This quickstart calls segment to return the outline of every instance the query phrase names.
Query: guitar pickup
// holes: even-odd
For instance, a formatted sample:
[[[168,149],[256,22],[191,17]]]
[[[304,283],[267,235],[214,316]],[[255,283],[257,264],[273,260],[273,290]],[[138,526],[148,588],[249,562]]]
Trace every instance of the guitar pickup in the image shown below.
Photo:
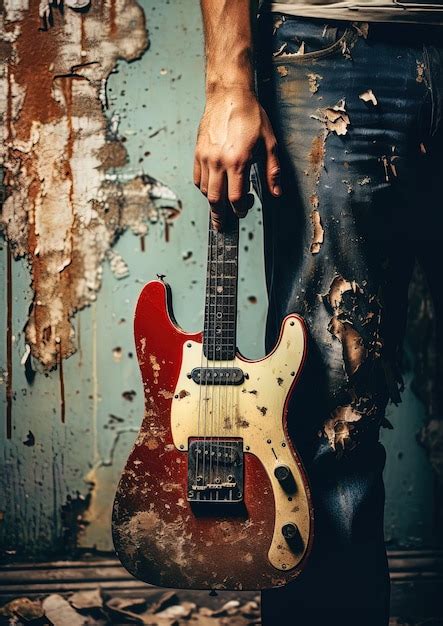
[[[243,383],[245,376],[241,368],[233,367],[228,367],[224,368],[220,367],[213,367],[203,368],[199,367],[193,369],[190,376],[195,383],[203,385],[239,385]]]

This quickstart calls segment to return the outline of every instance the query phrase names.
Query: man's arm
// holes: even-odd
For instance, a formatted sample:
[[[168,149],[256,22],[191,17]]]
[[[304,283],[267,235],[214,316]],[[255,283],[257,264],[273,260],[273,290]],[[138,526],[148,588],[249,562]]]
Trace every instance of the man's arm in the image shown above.
[[[267,180],[270,192],[275,196],[282,194],[279,180],[280,168],[276,152],[276,140],[267,115],[258,102],[254,88],[254,78],[251,21],[251,0],[201,0],[205,39],[206,71],[206,107],[200,123],[195,151],[194,172],[194,182],[207,197],[211,207],[212,222],[215,228],[221,228],[222,216],[228,200],[232,203],[234,211],[240,216],[246,214],[249,168],[258,147],[265,148]]]

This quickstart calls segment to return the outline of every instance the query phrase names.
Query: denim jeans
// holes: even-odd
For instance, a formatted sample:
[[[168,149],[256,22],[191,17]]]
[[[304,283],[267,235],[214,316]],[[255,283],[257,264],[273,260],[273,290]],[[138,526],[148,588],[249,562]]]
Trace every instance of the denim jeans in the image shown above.
[[[282,319],[291,311],[303,315],[309,332],[308,359],[289,408],[289,430],[306,466],[311,483],[315,510],[314,548],[306,569],[293,584],[262,593],[263,626],[325,624],[336,618],[341,625],[386,625],[389,617],[389,578],[383,531],[384,490],[382,476],[386,453],[378,440],[388,401],[400,402],[401,380],[399,358],[406,322],[408,287],[415,259],[420,262],[429,282],[440,324],[443,294],[439,264],[443,237],[442,184],[443,28],[323,21],[264,13],[257,21],[257,89],[276,134],[282,170],[283,195],[276,200],[267,192],[260,159],[255,184],[263,204],[266,276],[269,301],[266,335],[267,351],[275,344]],[[440,325],[437,329],[440,355],[443,347]]]

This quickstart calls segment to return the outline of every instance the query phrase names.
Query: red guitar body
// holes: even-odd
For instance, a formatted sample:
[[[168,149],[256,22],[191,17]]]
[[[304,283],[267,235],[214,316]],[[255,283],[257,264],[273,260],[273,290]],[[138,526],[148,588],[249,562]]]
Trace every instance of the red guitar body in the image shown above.
[[[182,384],[184,354],[187,348],[198,349],[202,342],[202,333],[187,334],[174,323],[169,287],[161,280],[148,283],[143,289],[138,301],[135,318],[135,343],[143,381],[145,397],[145,411],[140,431],[119,483],[113,510],[113,535],[115,548],[122,563],[135,577],[156,585],[178,588],[219,589],[262,589],[283,585],[297,576],[304,566],[312,544],[312,509],[309,489],[304,470],[291,443],[287,443],[286,410],[289,393],[293,389],[305,355],[305,342],[298,370],[289,372],[292,377],[280,415],[273,416],[284,434],[272,444],[257,441],[257,450],[273,445],[273,458],[281,453],[290,454],[296,486],[294,496],[287,496],[273,478],[274,468],[269,469],[259,453],[254,453],[254,440],[244,450],[244,492],[241,513],[230,514],[229,508],[207,513],[198,509],[189,499],[188,457],[187,446],[186,423],[174,418],[174,412],[193,408],[178,402],[192,402],[192,380]],[[288,515],[298,516],[299,543],[292,553],[288,552],[287,542],[276,526],[277,495],[289,503]],[[301,337],[305,332],[302,320],[296,315],[286,318],[284,325],[292,333],[296,322]],[[248,387],[250,379],[238,388],[239,397],[251,398],[255,405],[257,390]],[[247,369],[261,363],[238,356],[236,362]],[[258,407],[263,424],[271,419],[262,406]],[[226,434],[236,439],[242,435],[238,429]]]

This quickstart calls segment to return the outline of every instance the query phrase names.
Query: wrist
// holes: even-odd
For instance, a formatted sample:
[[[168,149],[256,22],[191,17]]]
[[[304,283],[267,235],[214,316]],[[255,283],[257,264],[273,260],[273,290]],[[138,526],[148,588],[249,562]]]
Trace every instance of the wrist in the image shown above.
[[[214,98],[227,97],[241,98],[250,97],[256,98],[256,95],[253,81],[248,76],[239,76],[236,78],[232,78],[227,79],[225,75],[218,78],[214,77],[206,79],[206,99],[209,100]]]
[[[210,95],[214,93],[227,93],[234,92],[255,93],[254,80],[254,75],[250,49],[243,49],[235,53],[232,52],[227,60],[226,55],[221,56],[208,55],[207,59],[206,74],[206,94]]]

